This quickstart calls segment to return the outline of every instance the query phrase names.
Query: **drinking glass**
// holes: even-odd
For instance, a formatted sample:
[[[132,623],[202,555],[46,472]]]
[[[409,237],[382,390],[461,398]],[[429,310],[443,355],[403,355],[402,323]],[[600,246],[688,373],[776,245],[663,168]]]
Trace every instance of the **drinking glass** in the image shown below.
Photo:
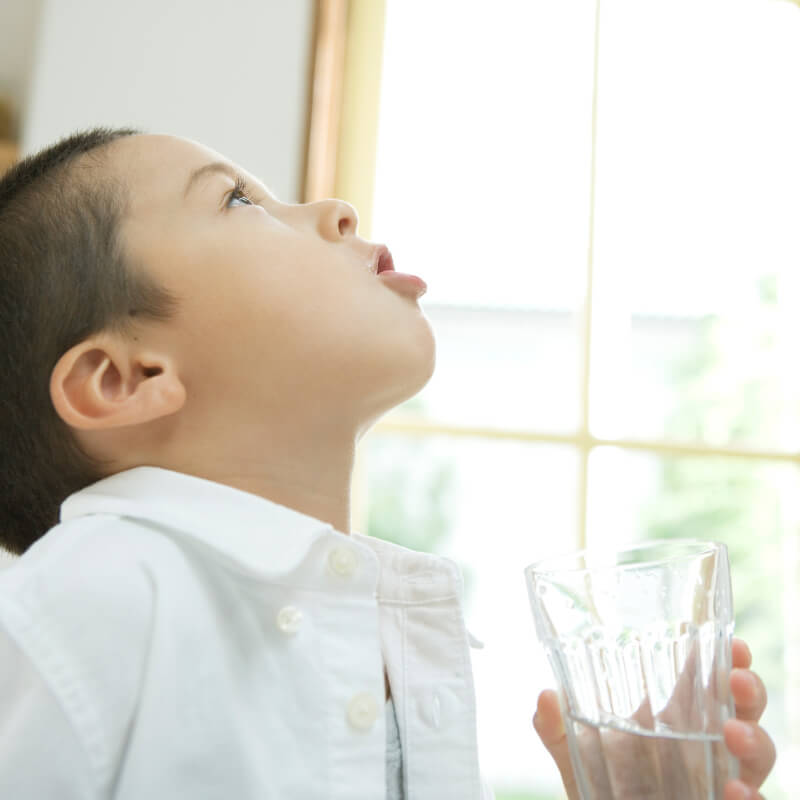
[[[709,800],[722,797],[725,781],[738,776],[738,763],[723,744],[722,724],[736,713],[729,687],[733,614],[729,565],[726,546],[719,543],[679,539],[650,541],[617,551],[589,550],[537,562],[524,569],[538,639],[545,648],[556,679],[572,765],[582,800]]]

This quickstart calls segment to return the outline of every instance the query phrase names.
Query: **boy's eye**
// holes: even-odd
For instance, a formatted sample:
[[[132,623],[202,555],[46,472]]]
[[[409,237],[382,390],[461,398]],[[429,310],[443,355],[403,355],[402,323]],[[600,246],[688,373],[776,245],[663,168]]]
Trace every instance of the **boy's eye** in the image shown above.
[[[227,194],[225,206],[227,207],[230,202],[234,199],[241,199],[246,200],[248,204],[253,205],[253,204],[246,192],[247,188],[245,181],[241,176],[237,176],[235,183],[235,187]]]

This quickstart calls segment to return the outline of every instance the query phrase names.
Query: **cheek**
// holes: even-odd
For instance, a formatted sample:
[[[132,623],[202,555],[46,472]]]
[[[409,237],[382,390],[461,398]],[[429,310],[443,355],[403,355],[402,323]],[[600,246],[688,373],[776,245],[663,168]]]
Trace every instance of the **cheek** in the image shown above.
[[[181,292],[191,299],[186,310],[190,316],[191,339],[204,340],[208,346],[249,357],[262,364],[270,363],[277,367],[290,358],[297,365],[312,365],[314,369],[324,369],[326,364],[366,356],[370,348],[379,344],[385,326],[396,330],[408,325],[415,311],[377,283],[372,276],[361,274],[350,262],[332,260],[328,251],[262,230],[255,234],[251,231],[238,231],[238,237],[227,237],[226,242],[196,240],[192,247],[193,268],[186,271],[186,280]]]
[[[310,280],[299,271],[273,269],[245,275],[234,271],[205,304],[203,314],[207,321],[204,336],[213,338],[243,363],[249,360],[256,366],[279,372],[308,372],[322,369],[340,354],[355,348],[364,340],[368,328],[364,323],[364,309],[358,306],[353,295],[342,283],[323,278]]]

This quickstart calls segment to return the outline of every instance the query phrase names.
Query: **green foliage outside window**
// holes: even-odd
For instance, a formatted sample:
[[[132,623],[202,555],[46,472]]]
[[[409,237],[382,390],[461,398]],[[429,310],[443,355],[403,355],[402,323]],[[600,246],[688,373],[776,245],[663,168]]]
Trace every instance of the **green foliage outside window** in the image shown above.
[[[731,561],[737,634],[746,639],[757,659],[759,671],[767,684],[778,688],[782,683],[783,654],[780,489],[773,477],[788,466],[719,457],[671,457],[663,459],[660,490],[644,512],[644,526],[649,538],[681,537],[717,540],[726,543]],[[757,301],[738,321],[710,316],[699,329],[697,341],[687,357],[675,365],[674,377],[679,399],[665,431],[668,439],[729,443],[777,441],[782,391],[777,379],[761,367],[772,362],[778,327],[775,278],[764,278],[760,284]]]
[[[454,506],[452,498],[456,470],[450,459],[437,454],[427,438],[415,436],[383,436],[374,442],[369,452],[369,489],[368,534],[421,552],[440,553],[453,532],[452,513]],[[464,586],[462,602],[468,608],[475,584],[475,577],[468,565],[460,564]],[[404,404],[403,409],[416,414],[422,414],[423,404],[418,396]]]

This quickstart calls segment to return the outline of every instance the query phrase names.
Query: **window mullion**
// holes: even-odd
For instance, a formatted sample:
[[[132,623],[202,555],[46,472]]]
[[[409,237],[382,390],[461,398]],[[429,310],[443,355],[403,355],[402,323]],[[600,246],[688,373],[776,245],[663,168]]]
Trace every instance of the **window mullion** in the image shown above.
[[[582,310],[583,350],[581,385],[581,413],[579,435],[581,440],[580,467],[578,486],[578,547],[585,547],[587,543],[588,467],[588,463],[591,447],[591,440],[589,427],[591,396],[590,386],[591,374],[592,332],[594,289],[594,255],[597,137],[599,42],[600,0],[596,0],[595,11],[593,72],[592,77],[591,150],[589,187],[589,210],[585,298]]]

